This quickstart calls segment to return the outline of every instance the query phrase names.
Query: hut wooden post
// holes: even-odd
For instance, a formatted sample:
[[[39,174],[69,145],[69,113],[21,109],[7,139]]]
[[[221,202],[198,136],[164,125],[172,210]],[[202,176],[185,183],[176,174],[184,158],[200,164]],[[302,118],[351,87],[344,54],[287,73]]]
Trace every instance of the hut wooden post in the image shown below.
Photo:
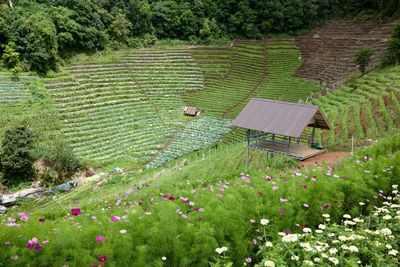
[[[247,144],[246,159],[246,173],[248,172],[249,166],[249,159],[250,143],[250,129],[247,129],[246,134],[247,140]]]
[[[312,131],[312,145],[313,145],[315,141],[314,142],[315,136],[315,126],[313,126]]]

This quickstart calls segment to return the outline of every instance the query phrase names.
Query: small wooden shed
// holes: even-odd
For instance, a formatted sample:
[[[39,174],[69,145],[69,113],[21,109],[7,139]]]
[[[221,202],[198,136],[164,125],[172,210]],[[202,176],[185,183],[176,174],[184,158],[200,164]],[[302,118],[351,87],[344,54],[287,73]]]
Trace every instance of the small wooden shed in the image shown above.
[[[250,148],[262,150],[266,152],[266,159],[275,154],[283,154],[294,158],[298,160],[303,160],[312,157],[325,151],[320,145],[315,143],[315,129],[318,128],[326,130],[332,129],[319,107],[310,105],[273,100],[267,99],[253,98],[233,121],[233,126],[247,129],[247,150],[246,165],[248,166]],[[305,133],[308,127],[312,128],[309,134]]]

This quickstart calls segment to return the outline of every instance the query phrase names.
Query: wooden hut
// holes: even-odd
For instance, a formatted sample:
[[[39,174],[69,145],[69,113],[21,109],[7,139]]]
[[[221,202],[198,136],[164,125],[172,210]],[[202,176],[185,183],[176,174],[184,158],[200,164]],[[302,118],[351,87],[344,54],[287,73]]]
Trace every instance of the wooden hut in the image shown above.
[[[319,107],[310,105],[265,99],[253,98],[233,121],[233,126],[247,129],[247,151],[246,162],[247,168],[249,163],[249,152],[250,148],[258,149],[266,152],[266,159],[275,154],[283,154],[294,158],[298,160],[303,160],[322,153],[325,151],[319,144],[315,143],[315,129],[318,128],[327,130],[331,129],[328,122]],[[305,133],[308,127],[312,128],[309,134]]]

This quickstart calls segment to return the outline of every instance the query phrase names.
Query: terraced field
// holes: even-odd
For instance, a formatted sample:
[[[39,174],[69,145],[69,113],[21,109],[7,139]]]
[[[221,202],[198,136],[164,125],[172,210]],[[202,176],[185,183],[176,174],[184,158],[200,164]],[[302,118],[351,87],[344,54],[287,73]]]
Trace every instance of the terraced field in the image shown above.
[[[15,103],[21,100],[23,100],[29,97],[30,93],[23,82],[21,81],[12,81],[10,76],[0,76],[0,104],[9,103]]]
[[[52,96],[58,108],[63,125],[63,133],[77,154],[91,162],[106,163],[121,158],[143,161],[155,160],[159,162],[158,154],[166,149],[166,158],[171,158],[170,153],[166,146],[170,145],[174,155],[181,155],[194,149],[183,148],[179,139],[192,124],[183,129],[193,118],[183,118],[182,111],[183,106],[195,106],[200,108],[202,114],[216,118],[234,118],[252,97],[259,97],[297,101],[304,99],[320,87],[315,83],[291,76],[300,64],[299,52],[293,40],[269,41],[236,40],[229,46],[206,46],[141,49],[116,53],[111,61],[106,62],[93,59],[70,65],[61,76],[45,80],[45,87]],[[243,139],[243,132],[239,130],[226,136],[225,140],[236,141]],[[199,128],[190,135],[197,135],[198,140],[211,134],[206,126],[203,131]],[[208,146],[209,142],[204,142],[204,146]],[[197,150],[203,147],[195,146]]]
[[[302,62],[299,50],[294,40],[290,39],[263,41],[237,40],[229,46],[209,46],[142,49],[117,53],[117,58],[109,62],[88,62],[76,63],[68,67],[64,75],[56,78],[46,80],[46,87],[52,96],[58,108],[63,125],[63,134],[79,156],[97,163],[106,163],[121,158],[149,163],[148,167],[157,167],[189,152],[209,146],[221,139],[223,134],[228,132],[224,119],[233,119],[252,97],[270,98],[296,102],[305,100],[321,89],[321,85],[313,81],[292,76]],[[321,142],[333,145],[348,144],[352,135],[358,140],[376,137],[397,128],[400,106],[398,99],[399,88],[396,76],[400,74],[396,67],[384,72],[371,73],[350,87],[345,87],[311,102],[322,107],[335,129],[327,134],[322,134]],[[182,108],[187,105],[199,107],[205,118],[190,118],[182,116]],[[244,139],[244,130],[236,129],[223,137],[224,142],[236,142]],[[210,125],[214,125],[215,131],[211,129],[206,121],[216,119]]]
[[[391,22],[359,22],[352,20],[335,20],[313,30],[308,34],[296,37],[296,42],[300,48],[303,59],[303,63],[296,72],[296,76],[312,79],[322,82],[328,90],[337,88],[342,86],[351,73],[357,71],[357,66],[355,62],[354,57],[358,50],[362,48],[368,48],[372,49],[374,53],[369,64],[369,70],[372,70],[381,63],[382,59],[386,56],[386,51],[387,43],[395,27],[395,23]]]
[[[15,126],[25,126],[30,128],[35,134],[37,138],[37,148],[45,147],[60,140],[58,117],[55,109],[42,87],[40,80],[36,77],[28,76],[19,76],[19,81],[14,81],[8,76],[0,76],[0,139],[4,132],[8,129]]]
[[[196,106],[212,115],[233,118],[239,113],[252,97],[258,97],[287,100],[296,102],[305,99],[312,93],[320,89],[319,83],[292,76],[301,63],[299,50],[294,41],[289,39],[274,41],[237,40],[232,43],[231,47],[198,47],[192,48],[193,56],[203,70],[205,78],[205,89],[185,94],[184,99],[187,104]]]
[[[123,157],[136,160],[148,160],[155,156],[164,145],[185,123],[185,119],[181,114],[183,103],[180,96],[184,91],[197,90],[202,87],[202,74],[195,64],[188,49],[178,48],[167,50],[144,49],[121,54],[119,60],[109,63],[89,63],[75,64],[68,67],[68,73],[63,77],[46,81],[46,87],[54,98],[64,125],[63,131],[68,141],[79,155],[94,162],[105,163]]]
[[[153,168],[158,167],[170,162],[183,155],[215,144],[221,140],[224,134],[230,132],[231,123],[230,120],[222,120],[210,117],[203,117],[187,124],[183,130],[179,132],[173,142],[162,153],[158,155],[156,159],[148,164],[148,167]]]
[[[322,142],[335,146],[341,146],[350,144],[351,136],[354,136],[356,142],[364,139],[375,138],[379,136],[383,136],[396,130],[400,124],[400,82],[398,77],[400,77],[400,67],[393,67],[386,70],[373,72],[359,79],[353,84],[344,87],[317,99],[312,101],[312,103],[321,107],[328,118],[333,128],[330,132],[322,135]]]

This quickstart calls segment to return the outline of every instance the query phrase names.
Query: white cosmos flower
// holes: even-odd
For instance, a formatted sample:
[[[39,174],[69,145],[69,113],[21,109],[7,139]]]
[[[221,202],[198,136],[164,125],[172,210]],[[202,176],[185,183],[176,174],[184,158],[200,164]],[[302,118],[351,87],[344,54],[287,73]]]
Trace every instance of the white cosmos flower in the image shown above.
[[[359,202],[360,207],[361,206],[365,205],[365,203],[363,202]]]
[[[351,216],[348,214],[344,214],[343,217],[347,219],[351,219]]]
[[[306,233],[311,233],[312,231],[312,229],[308,228],[303,228],[303,232]]]
[[[392,218],[392,216],[388,214],[384,216],[383,215],[382,219],[387,220],[393,219]]]
[[[291,255],[291,260],[298,261],[299,259],[299,257],[295,255],[293,255],[292,257]]]
[[[335,254],[339,251],[335,248],[331,248],[331,250],[330,248],[328,252],[333,255],[334,254]]]
[[[348,220],[345,220],[344,223],[346,225],[355,225],[356,223],[352,221]]]
[[[330,218],[330,215],[328,214],[322,214],[322,217],[326,218]]]
[[[305,266],[314,266],[314,263],[313,262],[309,260],[305,260],[304,263]]]
[[[389,236],[393,233],[392,232],[389,228],[383,228],[385,229],[381,229],[380,232],[380,233],[384,235]]]
[[[319,263],[320,262],[320,258],[317,257],[313,259],[315,261],[313,262]]]
[[[339,264],[339,260],[338,259],[333,257],[329,257],[328,260],[332,262],[334,265],[338,265]]]
[[[275,263],[272,261],[268,260],[264,262],[264,266],[267,267],[275,267]]]
[[[229,249],[226,247],[222,247],[220,248],[216,248],[215,251],[219,254],[221,254],[227,251]]]
[[[388,253],[388,254],[393,256],[397,256],[398,252],[399,251],[392,249],[394,250],[390,250]]]
[[[323,233],[323,230],[318,229],[314,231],[316,232],[315,233],[319,234]]]
[[[265,243],[266,248],[267,247],[273,247],[273,246],[272,242],[268,241]]]
[[[394,189],[397,189],[398,187],[398,185],[392,185],[393,190]]]
[[[283,242],[294,242],[298,241],[298,237],[297,234],[290,234],[283,236],[282,239]]]
[[[386,244],[386,248],[388,249],[392,249],[392,246],[390,244]]]
[[[265,219],[261,219],[260,222],[262,225],[267,225],[269,222],[269,220]]]
[[[319,229],[324,230],[326,229],[326,226],[323,224],[319,224],[318,227]]]
[[[350,252],[358,252],[359,250],[357,249],[359,248],[353,245],[351,246],[349,246],[348,249]]]

